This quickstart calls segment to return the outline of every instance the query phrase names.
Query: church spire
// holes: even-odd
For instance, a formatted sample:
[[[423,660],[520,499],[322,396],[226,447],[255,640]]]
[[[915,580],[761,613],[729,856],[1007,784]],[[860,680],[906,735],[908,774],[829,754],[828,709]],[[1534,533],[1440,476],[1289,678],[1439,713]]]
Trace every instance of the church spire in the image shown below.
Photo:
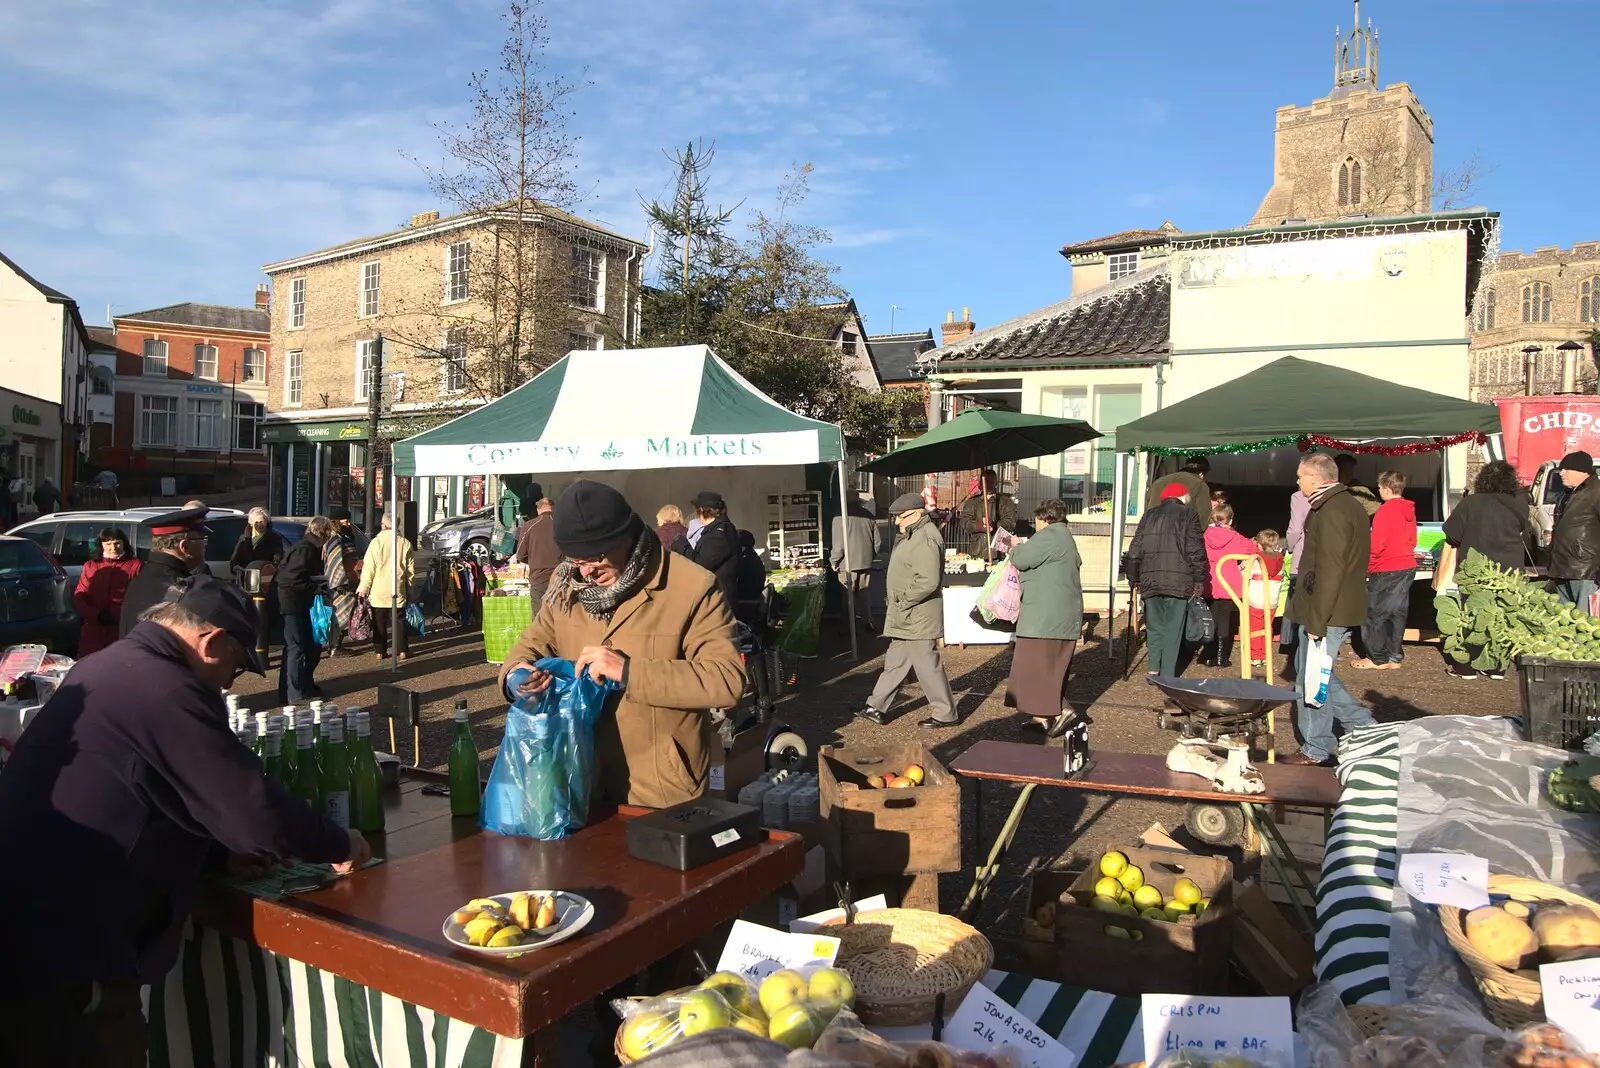
[[[1378,90],[1378,35],[1369,18],[1366,27],[1361,26],[1360,0],[1354,0],[1354,28],[1345,36],[1336,26],[1335,73],[1335,94],[1341,95],[1359,88]]]

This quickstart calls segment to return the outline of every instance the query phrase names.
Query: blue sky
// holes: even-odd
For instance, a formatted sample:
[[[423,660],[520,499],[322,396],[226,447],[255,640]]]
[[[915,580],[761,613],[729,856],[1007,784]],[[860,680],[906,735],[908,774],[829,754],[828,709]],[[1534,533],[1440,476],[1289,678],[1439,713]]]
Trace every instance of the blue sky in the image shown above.
[[[816,165],[803,219],[833,232],[829,255],[875,333],[900,330],[931,326],[965,305],[983,327],[1065,297],[1070,287],[1060,245],[1169,218],[1186,231],[1243,225],[1271,183],[1273,109],[1325,95],[1331,86],[1333,27],[1351,23],[1349,0],[1143,0],[980,3],[962,0],[546,0],[553,66],[590,82],[573,101],[587,216],[643,238],[639,199],[664,192],[671,172],[660,150],[698,136],[717,140],[716,195],[726,203],[766,204],[792,162]],[[0,3],[0,96],[10,104],[0,131],[0,248],[40,279],[79,298],[89,322],[102,322],[107,301],[123,312],[185,300],[248,304],[263,263],[391,227],[436,203],[415,160],[438,161],[435,126],[465,114],[468,74],[493,63],[501,36],[493,0],[374,0],[114,3],[107,0]],[[1363,10],[1380,28],[1382,82],[1409,81],[1435,120],[1438,167],[1479,155],[1485,167],[1473,199],[1502,213],[1506,249],[1600,239],[1593,179],[1600,157],[1584,81],[1600,31],[1600,3],[1593,0],[1368,0]]]

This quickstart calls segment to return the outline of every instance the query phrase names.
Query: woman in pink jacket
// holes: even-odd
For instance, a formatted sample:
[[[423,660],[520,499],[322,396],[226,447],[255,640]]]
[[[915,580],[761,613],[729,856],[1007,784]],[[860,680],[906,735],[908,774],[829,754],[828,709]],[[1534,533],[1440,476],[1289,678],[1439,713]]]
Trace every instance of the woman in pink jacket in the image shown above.
[[[1232,555],[1255,555],[1258,550],[1256,544],[1233,528],[1235,512],[1231,505],[1223,501],[1212,505],[1212,522],[1204,534],[1210,578],[1210,606],[1215,626],[1215,643],[1211,650],[1203,650],[1200,659],[1203,664],[1225,668],[1230,667],[1238,620],[1237,607],[1218,577],[1218,564],[1224,557]],[[1229,562],[1221,568],[1228,584],[1235,592],[1242,592],[1242,576],[1237,562]]]

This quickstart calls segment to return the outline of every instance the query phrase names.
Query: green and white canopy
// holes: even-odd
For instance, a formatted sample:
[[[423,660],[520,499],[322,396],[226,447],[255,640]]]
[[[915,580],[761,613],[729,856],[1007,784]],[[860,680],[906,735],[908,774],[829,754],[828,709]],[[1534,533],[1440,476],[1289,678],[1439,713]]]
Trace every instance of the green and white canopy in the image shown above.
[[[779,466],[839,461],[844,455],[839,427],[795,414],[761,393],[703,345],[646,349],[573,351],[529,382],[480,409],[394,444],[394,471],[401,476],[445,476],[479,474],[529,474],[700,467]]]

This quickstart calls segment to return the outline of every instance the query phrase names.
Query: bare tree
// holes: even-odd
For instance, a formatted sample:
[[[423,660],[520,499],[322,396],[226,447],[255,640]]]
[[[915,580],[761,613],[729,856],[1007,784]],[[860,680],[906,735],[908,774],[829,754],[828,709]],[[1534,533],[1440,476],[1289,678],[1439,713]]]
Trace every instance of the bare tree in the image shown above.
[[[1479,155],[1475,153],[1454,167],[1447,168],[1435,172],[1432,195],[1433,208],[1437,211],[1446,211],[1468,206],[1474,197],[1480,182],[1486,171]]]
[[[436,195],[467,218],[448,240],[468,245],[464,254],[441,252],[434,265],[445,300],[416,299],[411,307],[395,307],[389,339],[402,350],[437,367],[442,402],[454,403],[465,397],[489,401],[522,384],[563,354],[575,314],[569,304],[574,262],[569,250],[589,233],[567,210],[580,196],[575,171],[577,139],[567,128],[570,100],[580,86],[546,69],[547,28],[537,0],[509,0],[502,15],[505,31],[498,67],[471,75],[472,112],[460,125],[438,127],[444,161],[436,167],[419,163]],[[464,295],[452,300],[457,285]]]

